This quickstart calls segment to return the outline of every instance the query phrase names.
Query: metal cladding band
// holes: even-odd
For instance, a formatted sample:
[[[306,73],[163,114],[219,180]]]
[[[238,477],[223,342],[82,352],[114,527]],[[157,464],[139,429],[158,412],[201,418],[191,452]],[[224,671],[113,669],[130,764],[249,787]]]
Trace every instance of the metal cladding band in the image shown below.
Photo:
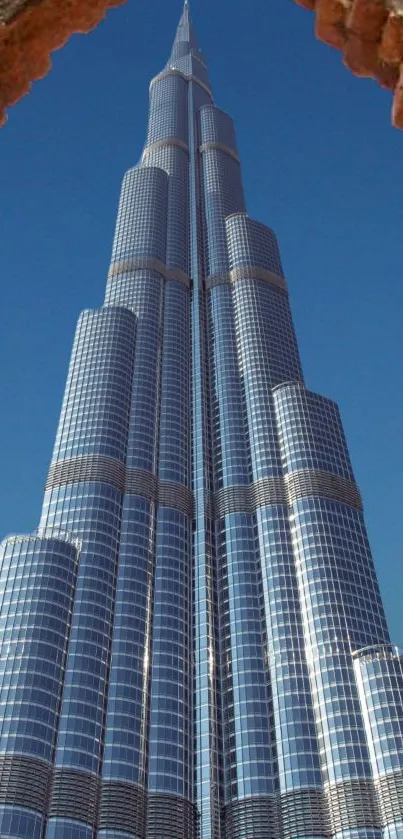
[[[54,772],[48,814],[49,818],[64,818],[74,820],[83,821],[95,826],[97,822],[100,783],[99,778],[79,770],[67,769],[55,767]]]
[[[224,808],[225,839],[243,839],[248,836],[254,839],[278,839],[279,833],[279,823],[278,802],[276,798],[250,798],[232,802]]]
[[[167,267],[161,260],[150,257],[140,257],[135,259],[119,260],[113,262],[108,274],[108,279],[112,279],[122,274],[139,270],[155,271],[166,279],[179,282],[190,289],[190,278],[182,269],[178,268]]]
[[[218,286],[229,285],[231,284],[231,278],[229,272],[220,273],[206,277],[205,284],[206,290],[210,290]]]
[[[9,544],[19,544],[32,542],[36,542],[39,540],[45,540],[69,543],[75,547],[77,551],[81,550],[81,539],[73,535],[71,532],[52,527],[48,529],[39,527],[31,534],[20,534],[9,536],[5,541]]]
[[[44,815],[47,811],[49,794],[49,787],[51,768],[49,764],[41,760],[10,754],[1,754],[0,759],[0,805],[23,806],[37,811]]]
[[[133,784],[114,781],[103,781],[101,792],[98,826],[98,830],[108,830],[120,832],[127,832],[143,839],[146,835],[146,822],[147,796],[145,791]]]
[[[162,72],[152,79],[150,84],[150,88],[155,84],[163,79],[174,75],[179,76],[187,82],[193,82],[200,86],[204,90],[210,95],[212,95],[211,88],[196,76],[183,73],[179,70],[172,68],[173,69],[168,69]]]
[[[161,839],[161,837],[169,837],[169,839],[196,839],[197,833],[197,828],[196,811],[194,805],[189,801],[180,797],[160,794],[148,794],[147,828],[146,835],[147,839]]]
[[[182,485],[170,482],[162,481],[160,479],[158,489],[158,502],[160,506],[174,508],[179,510],[189,517],[193,517],[194,509],[194,497],[192,492],[186,487]]]
[[[142,470],[127,469],[126,474],[126,494],[142,496],[153,502],[157,503],[161,506],[177,509],[189,516],[193,516],[194,502],[193,492],[181,484],[159,480],[156,476]]]
[[[206,142],[201,144],[199,148],[200,154],[210,150],[214,150],[222,152],[230,156],[239,163],[240,159],[236,151],[223,143],[217,142]]]
[[[347,829],[350,830],[364,828],[371,829],[379,829],[382,825],[373,782],[369,780],[352,779],[333,785],[325,786],[325,795],[330,813],[331,827],[331,833],[337,833]]]
[[[144,470],[125,468],[123,464],[112,458],[96,455],[68,459],[56,462],[51,465],[46,484],[46,490],[63,485],[81,482],[93,482],[110,484],[123,494],[141,496],[161,506],[177,509],[188,516],[193,516],[194,502],[193,493],[186,487],[177,483],[159,480],[155,475]]]
[[[383,826],[396,822],[403,822],[403,771],[402,770],[385,775],[375,780],[375,788],[378,796],[382,818]]]
[[[210,290],[218,286],[228,284],[234,284],[241,281],[248,280],[260,280],[275,286],[285,292],[287,292],[287,284],[284,278],[267,269],[259,267],[244,267],[240,268],[235,268],[228,272],[214,275],[206,278],[206,289]]]
[[[228,514],[238,512],[252,513],[265,506],[280,505],[291,505],[299,499],[318,496],[340,501],[361,511],[362,507],[361,497],[355,484],[339,476],[317,470],[301,470],[284,477],[271,477],[263,478],[253,484],[232,486],[223,489],[216,493],[214,501],[215,516],[221,518]]]
[[[214,499],[214,507],[216,518],[222,518],[228,514],[240,512],[253,513],[257,509],[265,506],[278,505],[287,505],[287,495],[282,477],[267,477],[249,485],[242,485],[226,487],[217,492]]]
[[[126,472],[125,492],[129,495],[141,496],[152,502],[156,503],[158,496],[158,478],[148,471],[128,468]]]
[[[124,464],[115,459],[102,455],[89,455],[57,461],[51,465],[46,484],[46,489],[48,490],[60,485],[82,482],[93,482],[106,483],[115,487],[118,491],[123,493],[125,488],[125,469]]]
[[[320,470],[308,469],[310,470],[299,470],[290,474],[285,476],[285,482],[287,487],[289,500],[290,505],[299,499],[314,496],[323,496],[344,503],[361,511],[362,509],[362,500],[358,489],[355,483],[337,475]]]
[[[181,140],[177,138],[173,137],[169,137],[153,142],[144,149],[142,156],[142,163],[146,157],[146,156],[162,148],[171,146],[175,146],[183,150],[188,154],[189,150],[188,144]]]
[[[329,820],[323,790],[315,788],[300,788],[283,795],[280,797],[282,835],[287,838],[307,836],[329,836]]]

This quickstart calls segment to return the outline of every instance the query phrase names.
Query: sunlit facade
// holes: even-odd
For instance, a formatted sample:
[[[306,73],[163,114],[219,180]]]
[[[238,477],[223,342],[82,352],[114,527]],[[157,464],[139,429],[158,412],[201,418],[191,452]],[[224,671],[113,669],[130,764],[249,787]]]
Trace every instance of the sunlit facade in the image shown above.
[[[0,620],[0,836],[21,839],[394,839],[403,836],[403,653],[390,642],[356,486],[337,405],[305,388],[277,241],[271,230],[247,216],[232,119],[214,105],[207,70],[185,5],[169,62],[151,84],[148,135],[140,163],[124,176],[104,305],[79,318],[39,529],[34,535],[8,538],[2,545]]]

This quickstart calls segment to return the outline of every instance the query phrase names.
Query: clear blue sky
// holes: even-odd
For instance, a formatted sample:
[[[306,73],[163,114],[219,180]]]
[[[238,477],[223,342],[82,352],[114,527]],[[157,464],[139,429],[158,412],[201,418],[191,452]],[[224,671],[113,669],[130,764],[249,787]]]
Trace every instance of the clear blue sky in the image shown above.
[[[313,15],[287,0],[192,0],[192,10],[201,45],[208,57],[216,102],[235,118],[250,215],[273,226],[279,235],[308,387],[339,401],[358,482],[363,492],[368,526],[393,638],[403,643],[403,537],[402,533],[403,401],[402,393],[403,135],[390,127],[391,95],[369,81],[357,80],[344,69],[338,54],[313,39]],[[44,480],[52,448],[76,320],[80,309],[98,306],[102,301],[122,172],[138,160],[145,134],[149,80],[165,63],[181,9],[181,0],[131,0],[123,7],[111,11],[104,23],[88,36],[76,36],[54,58],[53,72],[10,112],[8,125],[0,131],[0,230],[2,274],[0,460],[0,534],[31,531],[37,524]]]

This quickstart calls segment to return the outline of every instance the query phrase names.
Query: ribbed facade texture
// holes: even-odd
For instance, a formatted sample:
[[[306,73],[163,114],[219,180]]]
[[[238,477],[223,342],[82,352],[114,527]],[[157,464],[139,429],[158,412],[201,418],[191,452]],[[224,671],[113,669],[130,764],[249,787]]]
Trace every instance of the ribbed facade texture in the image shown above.
[[[278,246],[273,231],[247,216],[232,120],[214,105],[204,58],[198,48],[186,3],[171,55],[165,69],[151,82],[148,134],[140,164],[124,176],[104,306],[80,315],[39,528],[34,535],[8,538],[2,545],[0,619],[0,836],[27,839],[396,839],[403,836],[403,652],[391,645],[363,519],[362,502],[354,478],[337,405],[305,388]]]

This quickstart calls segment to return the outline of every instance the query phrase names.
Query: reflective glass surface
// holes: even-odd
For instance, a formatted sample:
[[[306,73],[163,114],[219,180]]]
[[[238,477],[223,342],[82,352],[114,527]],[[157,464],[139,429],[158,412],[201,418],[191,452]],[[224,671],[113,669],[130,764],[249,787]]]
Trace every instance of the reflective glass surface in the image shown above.
[[[0,835],[12,839],[399,839],[403,836],[403,676],[401,651],[391,646],[365,525],[362,500],[355,480],[337,404],[305,387],[278,242],[273,230],[247,216],[233,120],[213,103],[205,59],[199,49],[186,2],[169,61],[151,83],[148,128],[141,160],[124,175],[104,305],[80,314],[38,531],[30,537],[11,537],[2,544],[0,554]]]

